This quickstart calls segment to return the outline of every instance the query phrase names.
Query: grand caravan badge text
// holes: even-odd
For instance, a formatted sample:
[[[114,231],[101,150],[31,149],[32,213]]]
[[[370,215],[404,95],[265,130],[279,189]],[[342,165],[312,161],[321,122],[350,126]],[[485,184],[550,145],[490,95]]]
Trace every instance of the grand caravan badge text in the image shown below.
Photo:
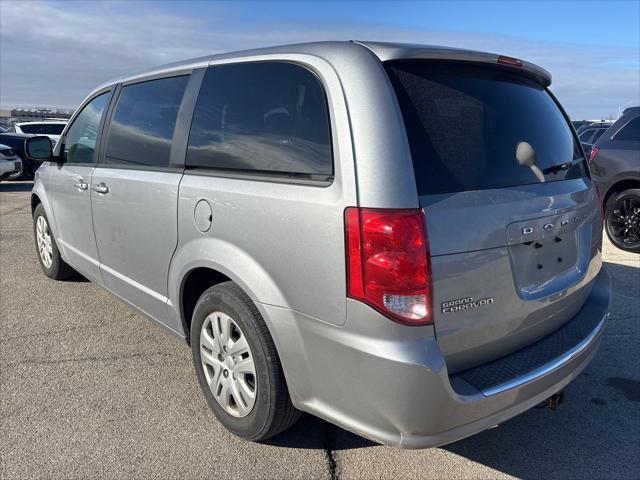
[[[471,297],[466,297],[468,298],[464,298],[443,302],[441,305],[441,311],[443,314],[448,313],[475,308],[488,305],[493,304],[494,300],[492,297],[476,300]]]

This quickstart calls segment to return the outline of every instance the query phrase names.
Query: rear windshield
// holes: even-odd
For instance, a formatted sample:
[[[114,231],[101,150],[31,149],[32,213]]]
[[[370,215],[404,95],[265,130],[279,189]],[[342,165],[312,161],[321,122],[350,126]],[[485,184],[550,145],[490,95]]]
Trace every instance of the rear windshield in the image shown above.
[[[66,124],[64,123],[56,123],[52,124],[42,123],[38,123],[34,124],[26,124],[19,126],[23,133],[34,134],[57,135],[61,134]]]
[[[506,187],[584,177],[586,170],[582,155],[565,118],[552,98],[543,87],[521,76],[500,70],[464,65],[403,61],[384,64],[397,96],[408,135],[419,195]]]

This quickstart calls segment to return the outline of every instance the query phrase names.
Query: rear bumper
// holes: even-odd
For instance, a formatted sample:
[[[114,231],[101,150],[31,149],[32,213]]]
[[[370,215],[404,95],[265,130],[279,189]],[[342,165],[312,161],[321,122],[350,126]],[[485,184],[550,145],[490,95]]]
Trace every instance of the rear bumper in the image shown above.
[[[505,421],[534,406],[562,389],[580,373],[595,355],[608,316],[611,288],[608,274],[603,268],[594,281],[592,290],[582,310],[567,324],[584,321],[588,311],[591,323],[568,340],[570,347],[561,352],[549,347],[550,340],[539,348],[538,352],[553,352],[553,358],[540,358],[534,349],[524,353],[518,352],[471,371],[449,376],[442,354],[435,340],[432,327],[404,327],[391,322],[360,303],[347,300],[348,320],[344,326],[337,327],[286,309],[265,305],[260,306],[269,321],[281,359],[294,405],[360,435],[380,443],[406,448],[421,448],[437,446],[459,440]],[[525,355],[532,363],[532,369],[522,368]]]

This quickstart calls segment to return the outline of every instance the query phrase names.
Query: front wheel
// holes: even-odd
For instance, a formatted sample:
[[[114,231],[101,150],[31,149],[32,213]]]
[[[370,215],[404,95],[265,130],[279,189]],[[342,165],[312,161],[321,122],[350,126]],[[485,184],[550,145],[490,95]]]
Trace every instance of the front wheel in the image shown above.
[[[301,413],[292,406],[283,372],[273,340],[262,317],[251,299],[233,282],[226,282],[207,289],[197,302],[193,316],[190,336],[193,360],[199,382],[209,406],[222,425],[236,435],[251,441],[264,440],[285,430],[296,422]]]
[[[605,211],[605,230],[610,240],[616,247],[629,252],[636,253],[640,253],[640,189],[630,189],[617,194],[613,195],[607,203]]]
[[[38,204],[34,211],[33,220],[34,235],[39,262],[45,275],[52,279],[61,280],[69,277],[75,274],[75,271],[62,259],[52,234],[46,214],[42,204]]]

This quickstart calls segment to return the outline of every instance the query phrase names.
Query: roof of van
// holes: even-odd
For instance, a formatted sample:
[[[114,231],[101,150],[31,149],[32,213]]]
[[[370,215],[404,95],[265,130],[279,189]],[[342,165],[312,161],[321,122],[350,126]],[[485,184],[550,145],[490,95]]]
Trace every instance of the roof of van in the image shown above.
[[[153,68],[123,76],[106,83],[96,89],[96,91],[115,83],[126,82],[176,71],[205,67],[211,62],[216,60],[237,59],[248,59],[253,56],[276,54],[307,54],[320,55],[324,52],[335,52],[344,49],[362,48],[371,51],[381,62],[404,59],[411,60],[424,59],[496,64],[503,63],[499,59],[516,62],[516,66],[512,64],[510,66],[535,79],[546,87],[551,84],[551,74],[544,69],[532,63],[496,54],[443,46],[397,43],[358,41],[326,41],[318,42],[295,44],[216,54],[181,61],[158,66]]]

